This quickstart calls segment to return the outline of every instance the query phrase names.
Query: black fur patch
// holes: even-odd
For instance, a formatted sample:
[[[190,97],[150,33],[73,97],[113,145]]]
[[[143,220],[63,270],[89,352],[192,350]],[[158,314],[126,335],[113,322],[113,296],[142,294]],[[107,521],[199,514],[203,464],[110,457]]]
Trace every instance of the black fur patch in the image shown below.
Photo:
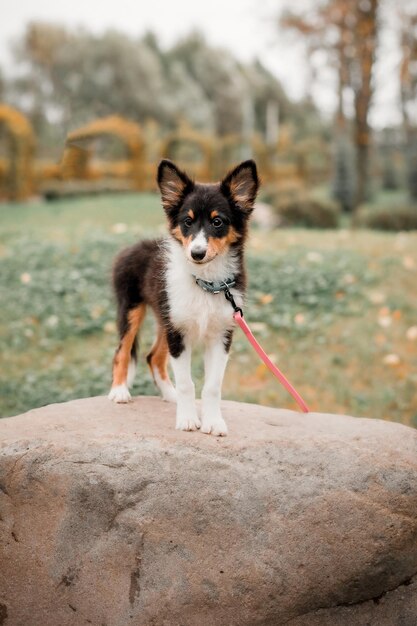
[[[223,338],[223,342],[226,353],[229,353],[232,342],[233,336],[233,330],[228,330],[224,333]]]
[[[167,339],[169,351],[173,358],[178,358],[184,350],[184,341],[183,336],[180,331],[173,329],[169,329],[167,333]]]

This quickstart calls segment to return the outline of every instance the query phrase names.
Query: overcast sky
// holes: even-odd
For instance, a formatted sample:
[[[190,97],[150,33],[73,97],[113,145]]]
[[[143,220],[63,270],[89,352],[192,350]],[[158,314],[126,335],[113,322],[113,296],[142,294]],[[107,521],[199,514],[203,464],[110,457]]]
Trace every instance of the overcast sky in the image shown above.
[[[238,58],[247,61],[257,56],[282,82],[290,97],[299,98],[303,95],[306,78],[305,64],[300,46],[278,37],[274,25],[274,15],[282,4],[282,0],[209,0],[203,2],[194,0],[117,0],[113,2],[102,0],[71,0],[67,2],[47,0],[0,0],[0,65],[10,64],[9,47],[11,41],[23,32],[25,24],[32,19],[62,23],[70,27],[80,25],[98,33],[111,27],[133,35],[138,35],[150,29],[156,33],[164,45],[168,45],[195,28],[202,31],[210,42],[230,49]],[[387,41],[388,53],[385,57],[386,62],[379,78],[385,86],[379,90],[372,117],[373,124],[380,126],[399,121],[395,80],[388,77],[393,77],[398,59],[390,48],[392,41]],[[315,88],[316,101],[325,113],[331,113],[334,106],[333,88],[330,80],[326,80]],[[293,5],[301,6],[305,0],[294,0]]]

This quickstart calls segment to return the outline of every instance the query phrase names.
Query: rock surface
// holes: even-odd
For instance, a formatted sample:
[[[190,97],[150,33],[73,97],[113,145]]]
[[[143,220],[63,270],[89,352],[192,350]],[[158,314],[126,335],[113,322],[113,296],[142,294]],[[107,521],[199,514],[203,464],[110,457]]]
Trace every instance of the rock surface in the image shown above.
[[[260,625],[321,626],[416,626],[417,618],[416,574],[417,570],[417,431],[394,423],[322,414],[305,414],[229,402],[223,403],[230,436],[224,438],[174,431],[174,407],[154,398],[137,398],[131,405],[115,405],[101,397],[50,406],[0,421],[0,626],[128,626]]]

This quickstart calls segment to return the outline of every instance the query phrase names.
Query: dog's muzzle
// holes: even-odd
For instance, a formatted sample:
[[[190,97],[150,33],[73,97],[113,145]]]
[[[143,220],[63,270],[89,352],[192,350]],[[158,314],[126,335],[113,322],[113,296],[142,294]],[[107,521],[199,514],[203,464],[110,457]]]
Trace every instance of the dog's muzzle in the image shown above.
[[[200,262],[204,259],[207,253],[208,247],[208,243],[205,235],[203,231],[200,231],[191,243],[189,249],[190,255],[193,261]]]

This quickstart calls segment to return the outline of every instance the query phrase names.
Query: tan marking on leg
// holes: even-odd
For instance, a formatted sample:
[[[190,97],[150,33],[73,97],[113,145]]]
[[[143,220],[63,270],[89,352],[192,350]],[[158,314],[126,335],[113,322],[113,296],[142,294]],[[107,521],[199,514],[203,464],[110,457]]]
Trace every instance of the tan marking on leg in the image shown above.
[[[116,386],[126,384],[128,368],[131,356],[131,349],[137,333],[146,313],[146,306],[142,304],[129,312],[128,317],[129,326],[127,331],[121,340],[113,361],[113,380],[112,387]]]
[[[169,378],[167,366],[169,353],[165,330],[160,327],[158,329],[158,334],[155,342],[147,358],[148,364],[152,374],[154,377],[154,368],[157,369],[162,380],[168,381]]]

